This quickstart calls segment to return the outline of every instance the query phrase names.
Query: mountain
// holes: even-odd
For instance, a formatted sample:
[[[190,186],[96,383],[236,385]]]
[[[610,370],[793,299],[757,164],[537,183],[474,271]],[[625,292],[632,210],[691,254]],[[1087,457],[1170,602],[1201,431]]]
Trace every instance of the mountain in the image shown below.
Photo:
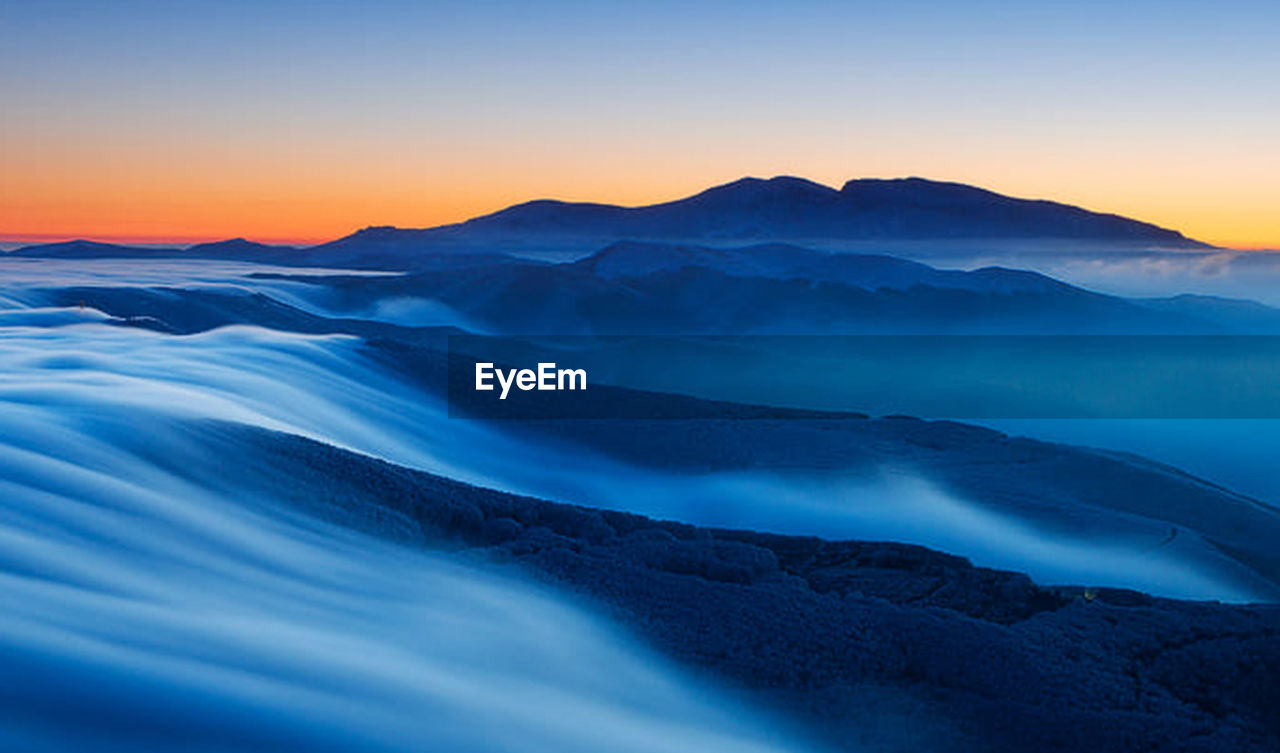
[[[266,262],[297,263],[304,260],[302,253],[297,247],[282,245],[272,245],[249,241],[243,238],[236,238],[227,240],[193,245],[185,249],[182,255],[192,257]]]
[[[413,298],[437,301],[491,332],[533,334],[606,334],[669,333],[692,334],[958,334],[962,333],[1075,334],[1203,334],[1233,331],[1231,313],[1215,303],[1209,316],[1198,316],[1196,301],[1170,310],[1150,308],[1139,301],[1092,292],[1034,272],[992,267],[969,271],[946,270],[884,255],[828,253],[780,243],[734,248],[624,241],[572,262],[553,264],[507,259],[502,263],[427,269],[402,276],[311,278],[313,284],[325,285],[346,310],[355,311],[373,301]],[[1250,309],[1246,332],[1280,332],[1280,311]]]
[[[1187,238],[1179,232],[1111,214],[1103,214],[1056,202],[1014,198],[968,185],[915,178],[850,180],[839,190],[796,177],[777,177],[770,179],[744,178],[676,201],[639,207],[543,200],[528,202],[436,231],[444,236],[477,239],[560,237],[709,240],[781,240],[814,239],[854,241],[879,240],[1052,239],[1182,248],[1203,248],[1207,245]],[[379,242],[409,241],[413,235],[396,235],[382,227]]]
[[[38,258],[87,259],[136,258],[190,258],[244,261],[266,263],[304,263],[308,261],[297,247],[257,243],[240,238],[197,244],[186,247],[168,246],[154,247],[105,243],[81,239],[69,241],[25,246],[9,252],[10,256]]]
[[[1280,738],[1275,709],[1280,697],[1273,679],[1280,666],[1280,612],[1274,607],[1171,601],[1120,589],[1042,586],[1017,573],[975,567],[963,558],[911,545],[779,535],[667,522],[635,514],[567,505],[470,486],[303,438],[257,429],[205,424],[194,431],[212,447],[204,456],[220,457],[219,448],[235,448],[244,459],[231,482],[254,490],[269,489],[309,513],[411,546],[456,552],[531,574],[607,609],[661,651],[796,723],[834,750],[1076,751],[1178,750],[1183,751],[1273,750]]]
[[[1203,320],[1212,322],[1233,333],[1242,334],[1274,334],[1280,331],[1280,310],[1255,301],[1194,294],[1181,294],[1174,297],[1138,299],[1136,303],[1153,310],[1178,315],[1191,315]]]
[[[734,277],[758,277],[782,280],[801,279],[813,282],[838,282],[869,290],[885,288],[904,289],[919,285],[992,292],[1035,292],[1066,291],[1071,286],[1038,273],[992,267],[972,271],[942,270],[919,262],[881,254],[831,253],[789,244],[775,243],[733,248],[627,241],[619,241],[574,264],[601,279],[635,278],[692,267],[712,269]]]
[[[305,284],[338,313],[359,319],[382,307],[425,306],[448,318],[404,319],[408,325],[461,323],[475,331],[515,334],[1280,334],[1280,310],[1248,301],[1195,296],[1160,299],[1125,298],[1087,290],[1032,271],[993,267],[964,271],[937,268],[923,263],[880,254],[833,253],[782,243],[721,247],[682,243],[618,241],[575,261],[552,263],[490,253],[435,252],[418,254],[408,273],[389,275],[278,276]],[[76,306],[82,299],[117,317],[155,316],[174,331],[201,330],[207,322],[231,323],[238,318],[211,314],[223,304],[212,301],[167,301],[172,292],[152,291],[145,305],[116,291],[85,288],[45,301],[45,305]],[[284,265],[301,257],[312,259],[310,252],[236,241],[192,247],[187,253]],[[61,244],[67,252],[108,254],[122,247],[87,244]],[[327,266],[344,267],[343,260],[328,258]]]
[[[129,258],[159,258],[170,257],[180,254],[179,250],[175,248],[132,246],[86,240],[81,239],[61,242],[25,246],[7,253],[11,256],[22,257],[80,259]]]
[[[580,254],[618,240],[631,239],[698,242],[708,244],[762,241],[851,242],[988,242],[1053,241],[1092,246],[1186,250],[1212,248],[1178,232],[1136,220],[1049,201],[1018,199],[964,184],[933,181],[920,178],[850,180],[839,190],[800,178],[783,176],[769,179],[745,178],[676,201],[637,207],[544,200],[530,201],[457,224],[421,229],[372,226],[333,241],[301,250],[234,240],[167,249],[114,245],[81,240],[24,247],[10,253],[19,256],[73,258],[154,257],[193,257],[382,269],[415,268],[441,255],[504,252]]]

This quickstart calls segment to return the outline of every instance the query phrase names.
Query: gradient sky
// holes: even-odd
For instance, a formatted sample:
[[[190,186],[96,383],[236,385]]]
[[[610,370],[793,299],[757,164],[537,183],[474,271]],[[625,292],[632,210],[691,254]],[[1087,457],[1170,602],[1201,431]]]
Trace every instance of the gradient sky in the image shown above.
[[[1050,198],[1172,226],[1203,240],[1239,247],[1280,247],[1280,4],[1275,0],[1045,3],[1007,0],[860,2],[510,2],[485,0],[430,2],[0,0],[0,238],[205,239],[240,236],[263,240],[325,240],[370,224],[425,226],[450,222],[538,196],[639,204],[674,198],[745,175],[795,174],[838,186],[847,178],[915,175],[973,183],[1014,195]]]

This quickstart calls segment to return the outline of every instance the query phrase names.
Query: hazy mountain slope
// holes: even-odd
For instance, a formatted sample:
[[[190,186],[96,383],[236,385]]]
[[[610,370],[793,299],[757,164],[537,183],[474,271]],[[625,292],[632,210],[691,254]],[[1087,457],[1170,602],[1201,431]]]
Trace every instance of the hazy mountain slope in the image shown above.
[[[993,268],[965,272],[935,269],[923,264],[884,256],[831,254],[783,244],[725,249],[694,246],[626,242],[612,245],[577,262],[554,264],[512,262],[424,272],[394,279],[334,278],[327,282],[350,300],[391,295],[413,295],[440,301],[498,332],[563,334],[656,332],[665,333],[974,333],[997,332],[1050,333],[1200,333],[1224,331],[1224,323],[1196,317],[1193,306],[1180,311],[1155,311],[1133,301],[1083,290],[1035,273]]]
[[[1280,310],[1249,301],[1189,295],[1166,298],[1123,298],[1095,293],[1034,272],[992,266],[969,271],[938,269],[915,261],[875,254],[832,253],[789,244],[729,247],[626,241],[614,243],[576,261],[554,264],[493,253],[436,252],[413,255],[414,273],[376,278],[298,276],[296,281],[329,287],[332,300],[355,314],[390,299],[435,300],[491,330],[528,333],[631,332],[806,333],[939,333],[1280,334]],[[212,258],[290,265],[316,260],[315,252],[235,240],[181,249],[138,248],[82,242],[33,247],[14,252],[20,256],[95,260],[135,256],[142,258]],[[361,263],[361,258],[331,256],[332,264]]]
[[[1099,537],[1115,539],[1125,552],[1154,551],[1174,562],[1192,563],[1217,573],[1241,593],[1265,594],[1280,581],[1280,566],[1270,549],[1280,532],[1275,511],[1172,470],[1129,458],[1016,438],[953,423],[886,421],[725,421],[703,411],[690,414],[708,419],[687,424],[659,421],[569,421],[561,425],[519,421],[504,428],[532,448],[572,443],[560,452],[569,478],[582,447],[633,465],[687,474],[726,471],[769,471],[796,476],[786,484],[803,497],[802,488],[821,495],[828,475],[873,478],[881,467],[903,469],[988,510],[1040,528],[1086,541]],[[252,324],[308,334],[349,333],[373,343],[373,355],[415,386],[403,399],[435,405],[444,393],[444,328],[405,327],[370,320],[332,318],[303,313],[265,296],[171,289],[77,288],[58,292],[66,305],[78,300],[117,316],[116,323],[184,334],[232,324]],[[661,415],[677,398],[625,390],[614,392],[597,383],[588,396],[610,402],[611,416],[643,397],[638,415]],[[957,546],[1000,547],[987,526],[979,526],[966,533],[955,529]],[[828,525],[820,514],[800,508],[794,519],[767,509],[759,513],[791,526]],[[1178,593],[1203,591],[1188,580]],[[888,527],[902,536],[916,535],[904,528]],[[1173,527],[1181,532],[1168,542]]]
[[[1230,323],[1204,319],[1183,311],[1158,312],[1129,301],[1062,285],[1038,276],[989,270],[959,275],[942,287],[925,284],[870,290],[850,283],[738,276],[703,267],[673,269],[635,278],[599,278],[583,266],[508,263],[442,269],[396,278],[291,278],[317,287],[325,301],[355,317],[382,304],[416,300],[438,304],[489,332],[532,334],[711,334],[963,334],[986,333],[1057,334],[1194,334],[1230,332]],[[327,324],[299,321],[313,316],[258,293],[255,299],[227,292],[77,287],[49,293],[50,305],[75,306],[82,303],[119,317],[153,316],[181,333],[259,318],[270,325],[307,332]]]
[[[970,271],[936,269],[925,264],[892,256],[873,254],[831,253],[790,244],[767,244],[730,248],[628,241],[611,245],[571,265],[602,279],[628,279],[693,267],[712,269],[735,277],[781,279],[801,279],[816,282],[839,282],[870,290],[883,288],[902,289],[923,285],[989,292],[1011,292],[1015,290],[1033,292],[1065,291],[1073,287],[1040,274],[991,267]]]
[[[1198,575],[1175,571],[1188,564],[1249,598],[1280,599],[1280,562],[1271,543],[1280,537],[1280,509],[1163,465],[1139,457],[1018,437],[963,423],[760,408],[620,388],[598,383],[572,402],[582,413],[548,420],[535,409],[526,415],[514,407],[500,411],[497,428],[539,446],[561,446],[560,454],[572,460],[586,450],[643,467],[681,475],[765,472],[790,493],[797,507],[792,516],[777,515],[777,530],[821,530],[814,526],[863,526],[862,515],[882,516],[888,537],[931,536],[917,541],[950,542],[968,552],[1001,551],[1026,545],[1022,555],[1052,567],[1059,556],[1065,565],[1087,555],[1072,551],[1073,542],[1106,542],[1112,554],[1125,553],[1113,568],[1142,573],[1196,593]],[[886,474],[925,481],[984,512],[977,515],[950,509],[916,510],[909,504],[867,510],[862,487],[879,482]],[[468,359],[456,357],[451,368],[435,350],[380,340],[371,344],[376,354],[430,392],[440,393],[448,379],[466,380]],[[827,494],[849,500],[828,509],[805,507],[807,498]],[[935,515],[941,529],[913,528],[910,521],[922,514]],[[468,405],[455,400],[456,409],[466,415]],[[900,490],[905,497],[915,493],[908,485]],[[566,473],[577,464],[568,459]]]
[[[1280,332],[1280,309],[1249,300],[1190,294],[1183,294],[1174,297],[1133,299],[1136,304],[1157,311],[1178,315],[1188,314],[1205,321],[1210,321],[1233,333],[1248,333],[1275,334]]]

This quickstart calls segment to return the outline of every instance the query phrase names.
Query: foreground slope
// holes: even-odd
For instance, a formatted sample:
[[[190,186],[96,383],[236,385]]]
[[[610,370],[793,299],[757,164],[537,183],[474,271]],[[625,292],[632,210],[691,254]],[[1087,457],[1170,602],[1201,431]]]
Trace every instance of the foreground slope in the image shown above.
[[[493,429],[523,447],[561,453],[560,467],[553,475],[474,452],[454,460],[484,478],[507,479],[510,487],[563,498],[550,484],[595,483],[594,491],[574,499],[603,506],[635,506],[648,512],[712,523],[715,509],[696,506],[698,478],[720,474],[765,473],[746,489],[726,493],[743,524],[785,525],[787,531],[821,532],[841,525],[850,534],[875,523],[885,536],[932,544],[1040,573],[1081,572],[1077,565],[1062,570],[1061,563],[1080,561],[1055,552],[1068,539],[1093,547],[1109,542],[1125,558],[1098,562],[1098,581],[1128,584],[1180,595],[1218,594],[1220,598],[1278,598],[1280,567],[1273,545],[1280,532],[1280,512],[1260,502],[1140,458],[1024,439],[957,423],[878,419],[803,420],[804,413],[738,422],[720,405],[644,391],[611,389],[598,382],[577,401],[586,416],[629,416],[630,420],[504,421]],[[446,391],[445,330],[399,326],[362,319],[330,318],[302,312],[266,296],[172,289],[72,288],[53,293],[73,307],[77,300],[116,316],[115,324],[186,334],[240,323],[304,333],[357,335],[364,343],[365,366],[378,373],[388,367],[397,381],[386,384],[409,415],[418,434],[453,431],[467,422],[438,415]],[[972,506],[1053,536],[1055,547],[995,533],[993,527],[976,522],[963,530],[944,526],[935,531],[912,528],[907,506],[887,506],[869,522],[858,518],[863,495],[825,511],[803,503],[804,496],[875,481],[886,467],[918,477]],[[674,507],[673,485],[663,498],[637,499],[599,468],[607,461],[664,474],[690,497],[685,508]],[[1165,564],[1211,574],[1221,587],[1166,577]],[[777,485],[794,501],[761,502],[755,487]],[[164,340],[180,350],[186,338]],[[635,420],[663,416],[690,420]]]
[[[259,430],[210,425],[205,429],[212,447],[251,448],[242,478],[268,487],[301,509],[403,542],[470,552],[521,566],[603,603],[670,655],[703,669],[792,714],[842,749],[910,750],[944,743],[948,749],[1001,751],[1270,750],[1280,743],[1280,698],[1272,679],[1280,669],[1280,612],[1274,607],[1237,607],[1156,599],[1133,592],[1040,587],[1018,574],[976,568],[960,558],[902,544],[843,542],[704,528],[502,494],[418,472],[304,439]]]

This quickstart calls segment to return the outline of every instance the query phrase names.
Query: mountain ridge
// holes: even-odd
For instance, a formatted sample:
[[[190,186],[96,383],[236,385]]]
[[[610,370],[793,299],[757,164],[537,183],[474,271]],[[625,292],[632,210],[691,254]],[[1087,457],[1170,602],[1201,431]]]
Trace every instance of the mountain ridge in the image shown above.
[[[590,202],[572,202],[544,199],[521,203],[453,225],[430,228],[425,231],[455,234],[541,234],[590,235],[640,239],[668,238],[746,240],[818,239],[861,240],[924,240],[1025,238],[1148,243],[1180,248],[1211,248],[1177,231],[1114,214],[1096,212],[1054,201],[1016,198],[967,184],[931,180],[915,177],[892,179],[852,179],[838,189],[789,175],[766,179],[749,177],[712,187],[687,197],[660,203],[630,207]]]
[[[1062,241],[1080,244],[1194,251],[1216,247],[1155,224],[1049,200],[1017,198],[972,185],[913,177],[888,179],[862,178],[847,181],[838,189],[795,176],[745,177],[675,200],[640,206],[534,199],[456,223],[423,228],[371,225],[329,242],[296,248],[250,242],[241,238],[174,248],[140,247],[81,239],[23,246],[5,253],[17,257],[102,258],[193,256],[250,261],[262,260],[378,267],[406,263],[424,252],[460,251],[474,253],[477,247],[537,248],[543,246],[592,251],[618,240],[674,241],[720,243],[822,241],[855,242],[977,242]]]

